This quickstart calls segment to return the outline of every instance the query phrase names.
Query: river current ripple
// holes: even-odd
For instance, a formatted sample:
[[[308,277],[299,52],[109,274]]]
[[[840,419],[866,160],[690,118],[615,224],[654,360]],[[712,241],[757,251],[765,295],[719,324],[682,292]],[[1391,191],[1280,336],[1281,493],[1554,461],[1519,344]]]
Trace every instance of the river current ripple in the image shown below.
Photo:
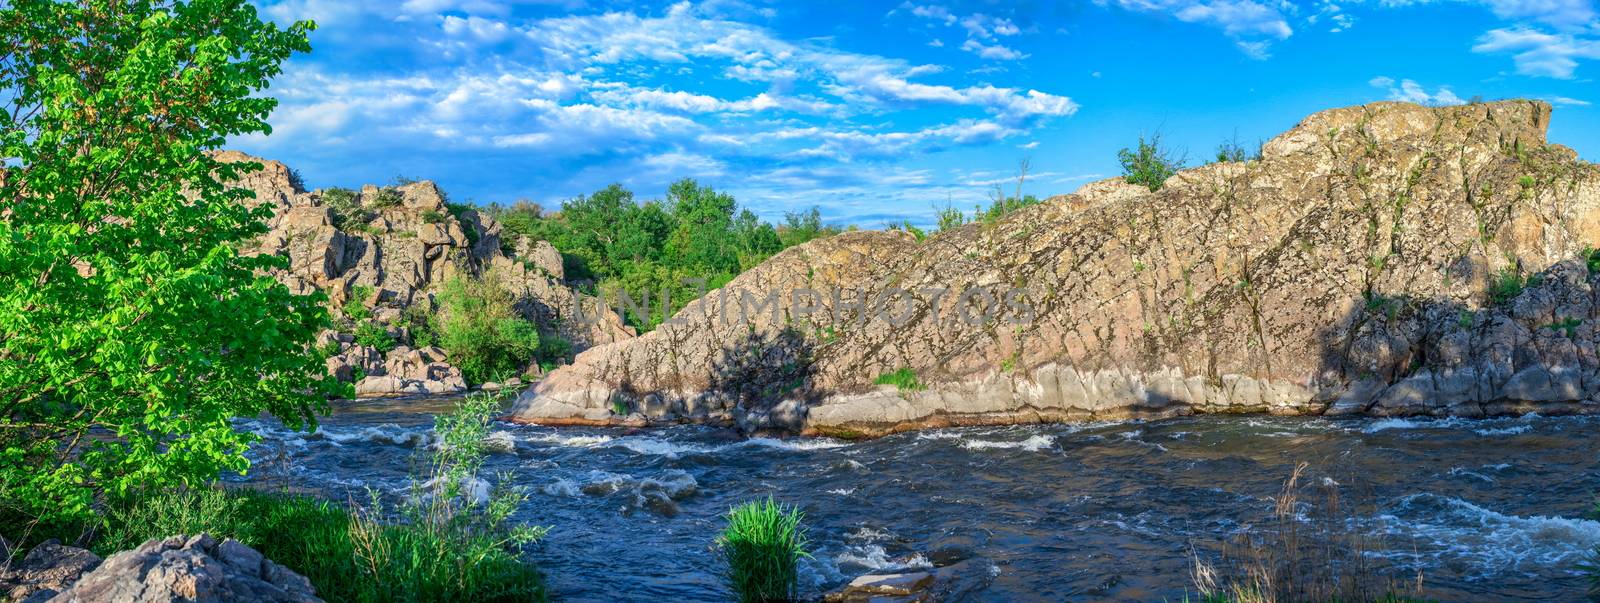
[[[1182,600],[1189,589],[1190,556],[1267,522],[1280,484],[1298,461],[1311,463],[1310,479],[1357,483],[1366,503],[1356,522],[1383,546],[1373,553],[1401,571],[1422,571],[1429,596],[1441,600],[1581,600],[1587,583],[1572,567],[1600,542],[1600,523],[1583,518],[1600,487],[1600,418],[1412,419],[1332,419],[1252,416],[1203,416],[1159,421],[950,429],[901,434],[860,443],[826,439],[744,439],[710,427],[679,427],[649,430],[532,427],[497,422],[487,472],[506,475],[532,495],[515,519],[551,528],[548,537],[529,552],[547,575],[555,598],[570,601],[727,601],[712,541],[730,504],[770,496],[803,508],[815,556],[803,564],[803,587],[813,597],[870,571],[924,566],[948,558],[973,559],[980,572],[966,598],[977,601]],[[316,489],[330,496],[366,500],[366,489],[402,494],[421,451],[431,444],[432,413],[448,409],[451,400],[389,400],[340,403],[315,433],[288,432],[270,420],[248,421],[241,426],[263,435],[250,481]]]

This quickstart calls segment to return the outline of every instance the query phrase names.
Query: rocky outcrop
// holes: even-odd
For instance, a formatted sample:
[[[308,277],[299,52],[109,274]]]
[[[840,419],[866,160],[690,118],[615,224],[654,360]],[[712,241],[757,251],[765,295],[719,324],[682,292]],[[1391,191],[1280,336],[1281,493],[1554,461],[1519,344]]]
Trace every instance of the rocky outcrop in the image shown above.
[[[293,171],[283,164],[227,150],[217,157],[228,162],[254,161],[265,167],[242,177],[235,183],[255,193],[251,204],[271,206],[270,231],[245,249],[247,253],[277,254],[289,259],[289,269],[275,275],[297,293],[324,292],[336,317],[359,292],[370,292],[361,305],[402,344],[410,341],[404,318],[413,308],[432,309],[432,295],[452,275],[497,272],[499,282],[515,294],[524,314],[547,331],[567,339],[577,351],[630,338],[635,334],[613,311],[587,307],[591,320],[576,320],[580,298],[565,280],[561,255],[545,241],[516,240],[506,244],[501,224],[473,209],[454,211],[434,182],[424,180],[385,187],[366,185],[357,190],[304,190]],[[330,333],[323,344],[339,346],[338,352],[327,360],[329,372],[343,380],[356,381],[357,394],[372,395],[458,392],[467,389],[459,374],[436,349],[425,363],[409,356],[417,352],[403,346],[382,354],[370,346],[358,346],[350,333]],[[397,362],[408,368],[393,370]]]
[[[1199,412],[1343,413],[1480,415],[1519,412],[1589,412],[1600,397],[1593,277],[1577,258],[1586,245],[1600,243],[1600,170],[1544,138],[1552,109],[1542,102],[1509,101],[1441,108],[1382,102],[1320,112],[1265,145],[1259,161],[1213,164],[1182,171],[1155,192],[1113,178],[1004,217],[943,232],[919,243],[901,232],[852,233],[789,249],[680,311],[672,323],[632,340],[594,347],[520,397],[513,419],[548,424],[635,424],[699,421],[818,434],[871,435],[918,427],[1166,416]],[[904,387],[874,385],[880,376],[898,372]]]
[[[105,601],[134,602],[213,602],[232,601],[303,602],[320,601],[307,579],[262,556],[259,552],[232,539],[219,542],[207,534],[192,537],[180,536],[148,541],[134,549],[114,554],[49,601],[61,603]]]
[[[101,564],[101,558],[89,551],[79,548],[62,545],[57,540],[49,540],[32,548],[24,558],[9,567],[4,564],[4,559],[0,557],[0,599],[22,603],[35,603],[48,600],[67,589],[85,573]],[[0,538],[0,546],[5,543]]]

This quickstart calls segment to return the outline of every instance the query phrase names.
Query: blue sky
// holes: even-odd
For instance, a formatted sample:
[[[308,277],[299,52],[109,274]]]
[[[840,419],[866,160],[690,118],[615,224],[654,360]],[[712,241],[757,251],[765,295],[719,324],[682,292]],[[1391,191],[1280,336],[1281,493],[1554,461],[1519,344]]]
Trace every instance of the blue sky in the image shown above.
[[[553,209],[563,200],[620,181],[642,198],[659,197],[671,181],[688,176],[727,191],[768,220],[816,205],[829,222],[878,227],[891,220],[931,221],[933,206],[982,204],[994,182],[1011,182],[1020,160],[1029,159],[1032,175],[1024,191],[1042,196],[1070,192],[1083,183],[1118,173],[1115,151],[1156,130],[1195,163],[1228,138],[1253,146],[1319,109],[1392,99],[1438,104],[1513,97],[1543,98],[1557,105],[1550,138],[1600,161],[1600,17],[1590,0],[1190,0],[810,2],[739,0],[646,3],[599,0],[259,0],[265,15],[281,22],[314,19],[313,53],[293,58],[271,92],[282,101],[271,119],[274,134],[233,140],[233,146],[296,166],[311,187],[387,182],[397,175],[435,179],[456,199],[484,203],[531,199]]]

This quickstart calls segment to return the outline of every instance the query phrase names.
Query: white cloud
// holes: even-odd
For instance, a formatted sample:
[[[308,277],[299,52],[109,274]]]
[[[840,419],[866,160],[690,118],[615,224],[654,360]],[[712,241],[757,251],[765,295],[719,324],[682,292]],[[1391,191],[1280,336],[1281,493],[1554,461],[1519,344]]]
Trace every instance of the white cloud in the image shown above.
[[[1600,59],[1600,40],[1580,38],[1570,34],[1552,34],[1525,27],[1492,30],[1480,37],[1472,48],[1473,52],[1497,54],[1511,53],[1518,73],[1531,76],[1571,79],[1580,59]]]
[[[907,2],[890,12],[889,17],[905,10],[914,17],[927,20],[934,24],[948,27],[958,25],[965,31],[966,38],[960,48],[984,59],[1005,61],[1026,59],[1029,55],[993,41],[1000,37],[1016,36],[1024,32],[1011,18],[975,13],[960,17],[945,7],[937,5],[917,5]],[[942,40],[935,38],[928,45],[936,47],[945,46]]]
[[[975,39],[969,38],[961,45],[962,49],[976,54],[982,58],[1000,60],[1016,60],[1026,58],[1030,56],[1002,45],[996,44],[987,46]]]
[[[1502,19],[1518,21],[1530,20],[1547,24],[1564,30],[1583,29],[1594,25],[1596,14],[1589,0],[1484,0],[1496,16]]]
[[[1233,40],[1242,51],[1252,58],[1263,59],[1268,58],[1271,42],[1289,39],[1294,31],[1279,8],[1294,9],[1295,5],[1286,1],[1268,4],[1251,0],[1095,0],[1099,3],[1113,2],[1121,8],[1132,11],[1168,14],[1181,21],[1217,27]]]
[[[1397,87],[1394,79],[1384,76],[1380,76],[1369,80],[1369,85],[1386,90],[1389,100],[1408,102],[1432,106],[1455,105],[1465,103],[1447,86],[1441,86],[1432,94],[1428,93],[1425,88],[1413,80],[1407,79],[1401,80]]]
[[[1592,103],[1588,101],[1562,96],[1550,96],[1543,99],[1557,106],[1580,107],[1590,107]]]

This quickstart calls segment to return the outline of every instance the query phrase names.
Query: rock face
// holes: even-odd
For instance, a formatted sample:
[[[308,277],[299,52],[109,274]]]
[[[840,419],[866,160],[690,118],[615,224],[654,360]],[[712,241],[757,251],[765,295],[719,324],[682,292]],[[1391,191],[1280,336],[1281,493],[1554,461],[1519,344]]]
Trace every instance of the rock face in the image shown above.
[[[48,600],[75,583],[82,575],[101,564],[101,558],[88,550],[62,545],[57,541],[49,540],[36,546],[13,567],[5,568],[0,559],[0,599],[22,603],[35,603]]]
[[[150,540],[135,549],[114,554],[50,601],[59,603],[107,601],[132,602],[213,602],[232,601],[305,602],[318,601],[311,584],[303,577],[265,558],[258,552],[232,539],[218,542],[207,534],[192,537],[176,536],[162,540]]]
[[[257,161],[265,168],[246,175],[235,184],[255,192],[254,204],[270,206],[275,211],[267,233],[245,252],[283,255],[289,259],[290,268],[276,276],[296,292],[324,291],[337,317],[357,290],[373,292],[364,303],[374,318],[403,343],[409,338],[401,320],[414,306],[431,307],[432,295],[451,275],[497,272],[500,283],[515,294],[525,316],[571,342],[575,351],[631,338],[635,333],[609,310],[586,307],[591,320],[575,320],[580,298],[565,281],[561,255],[545,241],[516,240],[504,245],[502,225],[472,209],[453,213],[442,191],[432,181],[417,181],[392,187],[364,186],[358,191],[303,190],[292,170],[281,163],[226,150],[217,155],[222,161]],[[330,374],[356,383],[360,395],[446,393],[466,390],[460,375],[435,348],[424,363],[414,356],[419,352],[402,346],[386,353],[357,344],[350,334],[328,333],[323,343],[337,345],[340,351],[327,361]]]
[[[1156,192],[1112,178],[987,223],[972,224],[917,242],[901,232],[854,232],[787,250],[677,313],[674,323],[635,339],[592,348],[521,396],[512,418],[536,423],[629,424],[701,421],[815,434],[872,435],[919,427],[1164,416],[1202,412],[1342,413],[1479,415],[1519,412],[1590,412],[1600,398],[1598,281],[1577,257],[1585,246],[1600,243],[1600,170],[1544,139],[1552,108],[1542,102],[1509,101],[1443,108],[1381,102],[1320,112],[1264,145],[1261,160],[1207,165],[1178,173]],[[880,375],[915,373],[916,387],[875,386]]]

